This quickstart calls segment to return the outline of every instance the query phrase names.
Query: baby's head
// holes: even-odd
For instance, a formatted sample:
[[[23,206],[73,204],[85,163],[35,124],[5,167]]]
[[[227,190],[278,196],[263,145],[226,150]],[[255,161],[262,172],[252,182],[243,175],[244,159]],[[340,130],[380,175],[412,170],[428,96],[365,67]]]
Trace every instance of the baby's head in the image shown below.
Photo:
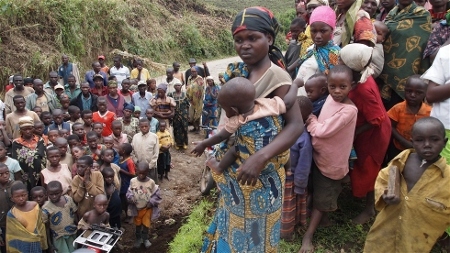
[[[412,145],[420,159],[424,159],[428,162],[433,162],[437,161],[440,157],[441,152],[445,146],[448,140],[445,133],[445,128],[441,121],[433,117],[426,117],[418,120],[413,126],[411,133],[411,137]]]
[[[94,210],[98,213],[96,214],[100,215],[104,213],[105,213],[108,206],[108,200],[107,196],[103,194],[98,194],[94,199]]]
[[[310,114],[311,114],[313,110],[313,106],[311,101],[308,97],[304,96],[298,96],[297,99],[300,109],[303,120],[305,122]]]
[[[321,73],[317,74],[315,74],[308,79],[305,84],[305,90],[307,94],[307,97],[313,102],[317,101],[321,96],[327,95],[328,91],[327,86],[327,78],[325,74]]]
[[[246,113],[253,109],[254,106],[255,94],[256,93],[254,85],[247,79],[242,77],[236,77],[227,82],[221,89],[218,96],[218,102],[225,111],[228,118],[241,114]]]
[[[428,85],[420,78],[420,75],[413,75],[408,78],[405,84],[404,90],[405,92],[405,99],[408,106],[420,106],[424,100],[426,95]]]
[[[385,23],[380,21],[375,21],[374,24],[375,30],[376,28],[377,38],[377,44],[382,43],[384,42],[388,34],[389,34],[389,30]]]

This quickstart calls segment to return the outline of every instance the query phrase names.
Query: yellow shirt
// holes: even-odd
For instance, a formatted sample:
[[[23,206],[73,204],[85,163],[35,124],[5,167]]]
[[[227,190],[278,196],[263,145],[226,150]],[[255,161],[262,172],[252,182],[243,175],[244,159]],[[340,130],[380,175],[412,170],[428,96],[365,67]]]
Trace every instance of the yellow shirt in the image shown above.
[[[174,144],[170,133],[167,129],[163,132],[159,131],[156,133],[158,137],[159,141],[160,154],[161,152],[162,154],[161,147],[161,146],[165,146],[171,144],[173,145]]]
[[[376,209],[380,211],[366,238],[364,252],[368,253],[391,252],[405,253],[406,252],[430,252],[436,241],[450,225],[450,166],[446,164],[446,159],[442,157],[436,162],[427,168],[412,189],[408,193],[406,182],[402,175],[400,184],[401,186],[400,203],[396,205],[387,205],[383,200],[382,196],[388,184],[389,166],[381,170],[377,178],[375,185],[375,193]],[[396,165],[402,173],[409,155],[415,150],[409,149],[399,154],[390,164]]]
[[[138,78],[139,76],[139,70],[136,68],[132,70],[130,74],[130,79],[139,79],[139,81],[146,81],[150,79],[151,78],[148,69],[144,68],[142,68],[140,78]]]

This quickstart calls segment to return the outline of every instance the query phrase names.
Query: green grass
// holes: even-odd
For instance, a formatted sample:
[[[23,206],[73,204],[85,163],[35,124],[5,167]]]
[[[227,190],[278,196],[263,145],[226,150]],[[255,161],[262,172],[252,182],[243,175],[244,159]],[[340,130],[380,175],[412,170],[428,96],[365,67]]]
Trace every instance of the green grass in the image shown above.
[[[324,228],[319,228],[315,233],[313,241],[316,253],[330,253],[334,252],[349,253],[357,253],[362,252],[366,236],[374,220],[373,218],[369,223],[362,225],[353,225],[350,220],[363,210],[364,205],[364,201],[354,199],[351,195],[350,188],[346,186],[338,201],[339,209],[335,212],[331,213],[330,217],[336,224],[332,226]],[[175,238],[170,244],[170,252],[176,253],[181,252],[199,252],[202,244],[202,238],[211,219],[204,216],[206,214],[214,214],[210,212],[214,203],[203,200],[193,209],[193,213],[189,217],[187,223],[180,228],[180,231]],[[279,252],[284,253],[289,253],[298,252],[301,246],[301,240],[306,228],[299,228],[295,236],[295,240],[292,242],[281,241],[280,245]],[[431,252],[436,253],[444,252],[439,246],[435,246]]]
[[[262,6],[268,8],[274,12],[279,13],[285,12],[289,9],[294,8],[294,0],[263,0],[265,1],[257,0],[244,0],[246,1],[240,0],[200,0],[200,1],[223,9],[237,12],[247,7],[256,6]]]

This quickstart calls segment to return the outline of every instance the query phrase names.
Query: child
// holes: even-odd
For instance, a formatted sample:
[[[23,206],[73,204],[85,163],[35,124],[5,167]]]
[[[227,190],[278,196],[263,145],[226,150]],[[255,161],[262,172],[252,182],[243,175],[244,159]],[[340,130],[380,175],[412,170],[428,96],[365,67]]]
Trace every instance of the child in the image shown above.
[[[293,239],[295,225],[299,224],[303,226],[307,225],[306,221],[307,211],[307,191],[308,179],[311,168],[312,158],[312,148],[310,136],[307,131],[303,131],[302,135],[297,140],[295,144],[290,149],[291,168],[286,174],[285,193],[283,197],[283,203],[281,223],[281,239],[289,241]],[[297,97],[304,123],[312,112],[313,106],[310,100],[304,96]]]
[[[69,122],[71,126],[75,123],[83,123],[83,121],[80,116],[80,108],[79,108],[76,106],[72,105],[68,107],[68,114],[70,115],[70,119]]]
[[[91,131],[92,131],[92,122],[93,112],[90,110],[83,110],[81,113],[81,117],[83,121],[83,126],[86,134],[87,133]]]
[[[47,199],[47,193],[45,188],[41,186],[34,186],[30,191],[30,199],[33,201],[37,202],[39,205],[39,207],[41,207],[46,203]]]
[[[6,249],[8,253],[20,253],[24,252],[31,253],[40,253],[44,250],[48,250],[47,238],[44,224],[42,221],[42,213],[37,202],[32,201],[28,201],[28,194],[27,187],[21,182],[15,182],[11,187],[11,199],[14,203],[14,205],[8,213],[6,217],[6,225],[7,229],[6,234]]]
[[[104,128],[104,124],[99,122],[94,122],[92,125],[92,131],[96,132],[98,137],[98,144],[103,144],[104,142],[102,134]]]
[[[77,122],[72,125],[72,133],[78,136],[81,141],[82,145],[85,145],[86,143],[86,135],[85,128],[84,128],[82,123]]]
[[[431,106],[423,102],[425,98],[428,86],[417,74],[408,78],[405,84],[405,101],[399,103],[395,105],[388,111],[388,115],[391,120],[392,128],[392,135],[393,143],[390,144],[388,151],[388,160],[391,160],[404,150],[412,147],[411,138],[411,132],[413,124],[419,119],[421,118],[430,116],[431,110]]]
[[[53,129],[48,131],[48,141],[47,148],[50,147],[54,146],[57,138],[60,137],[59,134],[59,130],[55,129]]]
[[[0,250],[2,253],[6,253],[5,241],[6,227],[6,213],[14,206],[10,197],[11,195],[11,187],[14,181],[10,177],[10,172],[8,168],[4,163],[0,163],[0,203],[2,203],[0,206],[0,229],[3,231],[0,235]]]
[[[49,252],[71,252],[75,251],[73,243],[76,237],[78,219],[76,215],[77,207],[73,200],[70,196],[66,195],[63,196],[63,188],[60,182],[56,181],[51,181],[47,184],[48,196],[49,200],[42,206],[43,222],[45,223],[47,231],[47,236],[49,248]]]
[[[384,22],[378,21],[374,21],[374,27],[376,31],[377,37],[376,43],[374,49],[372,53],[371,61],[369,66],[374,70],[373,77],[376,78],[380,75],[384,66],[384,55],[383,44],[385,41],[389,33],[389,29],[388,28]]]
[[[380,21],[376,21],[375,20],[374,25],[377,35],[377,44],[383,44],[386,38],[389,33],[389,29],[385,24],[385,23]]]
[[[100,166],[101,167],[99,163],[95,161],[94,161],[92,169],[93,171],[97,171],[101,172]]]
[[[73,134],[67,137],[67,141],[69,146],[69,148],[72,152],[72,148],[75,146],[83,146],[80,141],[79,137],[77,135]]]
[[[108,136],[103,138],[103,142],[105,146],[107,149],[111,149],[113,152],[113,160],[111,162],[116,165],[118,165],[120,157],[119,156],[118,152],[113,148],[114,146],[114,141],[112,137]]]
[[[102,170],[107,167],[111,167],[115,172],[114,179],[114,183],[117,189],[118,188],[120,187],[120,178],[119,174],[120,168],[117,164],[112,163],[112,162],[114,158],[114,150],[109,148],[107,148],[101,151],[101,162],[100,171],[104,171]]]
[[[156,84],[156,79],[150,79],[146,81],[147,85],[147,91],[151,93],[153,97],[155,97],[157,93]]]
[[[22,180],[22,174],[23,172],[18,161],[8,156],[7,155],[7,150],[5,144],[2,142],[0,142],[0,163],[6,165],[9,170],[9,177],[11,181],[18,180]]]
[[[70,130],[70,124],[66,122],[63,121],[63,113],[61,109],[57,109],[53,110],[53,118],[54,122],[53,123],[49,125],[49,130],[54,130],[67,129],[69,132]]]
[[[98,137],[96,132],[94,132],[92,131],[87,133],[87,143],[88,145],[86,149],[86,155],[88,155],[92,157],[94,161],[99,161],[101,158],[100,159],[101,151],[107,148],[104,145],[98,144]]]
[[[31,110],[33,111],[40,117],[42,113],[43,112],[41,107],[40,106],[36,106]]]
[[[82,147],[78,145],[71,147],[72,157],[74,158],[74,162],[71,168],[72,179],[73,178],[77,175],[77,163],[78,159],[85,155],[85,149]]]
[[[149,172],[149,164],[142,162],[138,164],[136,173],[138,177],[131,179],[129,188],[126,195],[129,205],[129,211],[134,218],[134,223],[136,227],[136,239],[134,247],[139,248],[143,242],[147,249],[152,245],[148,239],[148,231],[151,225],[151,221],[157,218],[159,214],[158,206],[161,202],[161,200],[159,188],[152,179],[147,176]]]
[[[70,116],[68,112],[68,109],[70,105],[70,98],[65,94],[61,94],[59,97],[59,101],[61,105],[62,114],[63,118],[64,121],[68,121],[70,120]],[[64,92],[63,89],[62,90],[61,88],[62,92]]]
[[[112,124],[112,128],[113,134],[108,137],[111,137],[113,141],[113,147],[117,152],[121,144],[126,143],[128,143],[128,138],[127,134],[122,133],[122,127],[123,129],[122,122],[118,120],[114,120]]]
[[[51,181],[58,181],[62,184],[63,190],[63,195],[67,194],[70,195],[71,193],[72,174],[67,164],[60,164],[61,157],[60,150],[56,147],[51,147],[47,149],[47,157],[49,164],[46,168],[41,171],[41,181],[44,187]]]
[[[160,122],[159,120],[153,117],[154,113],[154,109],[150,107],[150,108],[147,109],[145,113],[146,116],[148,121],[150,122],[150,132],[157,134],[159,128]]]
[[[318,117],[325,102],[328,96],[327,82],[327,78],[325,74],[321,73],[319,74],[315,74],[308,79],[305,84],[305,89],[307,96],[311,101],[313,104],[313,109],[312,113],[317,117]]]
[[[93,122],[98,122],[103,124],[104,126],[102,133],[102,136],[108,136],[112,134],[112,123],[116,118],[116,114],[107,110],[107,102],[105,97],[98,97],[97,102],[98,112],[94,112],[93,115]]]
[[[37,122],[34,122],[34,132],[33,130],[34,135],[38,136],[42,138],[43,138],[44,142],[47,147],[48,143],[48,139],[47,135],[44,135],[44,126],[43,122],[39,121],[35,121]]]
[[[170,148],[171,148],[173,144],[173,140],[171,135],[170,133],[166,128],[166,124],[165,120],[160,122],[159,131],[155,134],[157,134],[159,142],[159,154],[157,162],[157,167],[159,176],[159,180],[163,181],[162,180],[163,176],[169,181],[168,174],[170,172],[171,162]]]
[[[141,109],[139,106],[135,106],[135,109],[133,113],[133,117],[139,119],[140,119]]]
[[[120,190],[120,197],[122,205],[122,209],[126,214],[128,206],[128,202],[126,198],[126,194],[130,184],[130,180],[135,176],[136,171],[135,164],[131,158],[131,154],[133,149],[130,143],[125,143],[120,145],[118,152],[122,159],[119,163],[120,171],[121,185]],[[127,216],[125,222],[129,223],[132,220]]]
[[[44,113],[43,111],[40,117],[40,120],[43,122],[44,126],[44,130],[43,134],[48,135],[49,126],[51,125],[53,120],[52,115],[50,112],[46,111]]]
[[[376,208],[379,212],[366,238],[364,252],[430,252],[437,240],[450,225],[450,200],[448,196],[450,196],[450,166],[446,164],[446,159],[440,155],[447,141],[443,124],[437,118],[427,117],[418,120],[413,126],[411,134],[413,149],[405,150],[390,162],[389,166],[380,171],[375,184],[375,194]],[[389,168],[396,165],[401,174],[398,179],[399,194],[389,195],[387,190],[390,179]]]
[[[141,132],[134,135],[132,142],[133,150],[134,150],[133,154],[134,156],[133,160],[137,163],[144,163],[148,164],[150,169],[156,170],[158,156],[159,154],[159,143],[158,136],[150,131],[150,125],[148,119],[141,119],[139,122],[139,128]],[[157,180],[155,171],[150,175],[154,175],[154,180]]]
[[[353,79],[353,74],[351,69],[344,65],[338,65],[330,70],[327,78],[329,95],[318,118],[313,115],[309,116],[306,124],[312,138],[313,152],[313,157],[315,164],[312,169],[313,201],[313,208],[311,216],[311,220],[307,230],[303,237],[302,244],[300,252],[309,252],[314,250],[312,239],[315,231],[321,220],[325,223],[329,223],[328,217],[328,213],[337,209],[337,199],[342,189],[342,180],[347,174],[349,170],[348,158],[351,150],[355,130],[357,114],[357,110],[355,106],[347,96],[352,87]]]
[[[67,138],[69,135],[70,131],[66,129],[60,129],[59,132],[59,136],[65,138]]]
[[[78,204],[78,208],[77,213],[78,217],[82,217],[92,206],[94,202],[94,197],[100,194],[104,194],[104,182],[102,174],[100,172],[91,170],[93,163],[92,157],[86,155],[81,157],[77,161],[77,175],[73,178],[72,185],[72,192],[73,200]]]
[[[108,205],[108,198],[103,194],[98,194],[95,198],[93,204],[93,208],[92,210],[85,213],[80,220],[78,224],[78,229],[87,230],[91,229],[93,224],[106,227],[110,227],[109,222],[109,220],[110,216],[108,212],[106,212]]]
[[[108,199],[108,204],[107,211],[110,215],[109,219],[109,223],[111,227],[121,229],[121,220],[122,206],[118,188],[116,187],[114,182],[115,174],[114,170],[110,167],[106,167],[102,170],[102,174],[105,182],[105,192]]]

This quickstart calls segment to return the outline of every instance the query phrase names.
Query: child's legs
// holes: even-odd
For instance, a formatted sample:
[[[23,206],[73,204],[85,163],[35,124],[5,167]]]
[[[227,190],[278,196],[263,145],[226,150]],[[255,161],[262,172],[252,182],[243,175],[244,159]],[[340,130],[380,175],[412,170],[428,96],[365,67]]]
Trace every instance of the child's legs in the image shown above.
[[[159,175],[163,175],[164,173],[165,168],[164,159],[164,153],[160,153],[158,156],[157,165],[157,171]]]
[[[110,217],[109,222],[109,223],[111,227],[112,228],[116,228],[120,229],[121,227],[121,222],[120,215],[115,217]]]
[[[74,246],[73,248],[73,243],[76,238],[76,235],[72,235],[68,236],[64,236],[57,239],[53,240],[54,247],[59,251],[57,252],[71,252],[75,251]]]
[[[165,157],[165,162],[166,160],[165,169],[165,173],[166,175],[169,171],[170,173],[171,165],[171,155],[169,151],[165,152],[164,151]]]
[[[120,195],[120,197],[122,209],[126,213],[128,209],[128,201],[126,197],[126,193],[120,193],[119,197]]]

